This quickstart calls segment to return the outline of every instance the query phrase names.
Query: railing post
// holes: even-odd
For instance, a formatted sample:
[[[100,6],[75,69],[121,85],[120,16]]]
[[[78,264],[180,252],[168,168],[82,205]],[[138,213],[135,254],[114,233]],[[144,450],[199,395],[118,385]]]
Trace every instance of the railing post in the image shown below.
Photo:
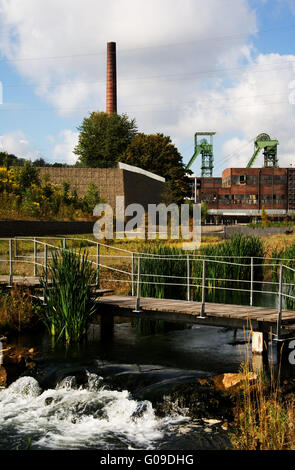
[[[15,259],[18,255],[17,242],[17,238],[15,235],[14,242],[14,251]]]
[[[203,259],[202,276],[202,297],[201,310],[199,318],[204,318],[206,317],[205,306],[206,294],[205,296],[206,290],[206,261],[207,260]]]
[[[63,238],[63,249],[66,249],[67,247],[67,243],[66,238]]]
[[[134,252],[132,252],[131,259],[131,268],[132,284],[132,296],[136,295],[135,294],[135,292],[134,277],[135,267]]]
[[[46,243],[45,242],[44,249],[44,281],[45,279],[44,286],[43,294],[44,298],[43,302],[45,305],[45,300],[47,288],[48,280],[48,247]]]
[[[96,287],[99,288],[100,284],[100,275],[99,277],[100,271],[100,265],[99,267],[100,261],[100,246],[97,242],[96,249]]]
[[[11,238],[9,241],[9,286],[12,287],[13,281],[13,242]]]
[[[253,298],[254,276],[254,259],[255,258],[251,257],[251,273],[250,290],[250,306],[253,306]]]
[[[190,256],[191,255],[187,254],[187,301],[190,301]]]
[[[278,310],[277,329],[276,340],[280,340],[281,334],[281,330],[282,312],[282,308],[283,288],[283,265],[280,265],[279,282],[279,289],[278,296],[279,294],[278,301]]]
[[[37,249],[37,242],[35,237],[34,239],[34,277],[37,277]]]
[[[141,259],[142,258],[138,257],[137,270],[137,289],[136,306],[134,312],[139,313],[142,311],[140,305],[141,287]]]

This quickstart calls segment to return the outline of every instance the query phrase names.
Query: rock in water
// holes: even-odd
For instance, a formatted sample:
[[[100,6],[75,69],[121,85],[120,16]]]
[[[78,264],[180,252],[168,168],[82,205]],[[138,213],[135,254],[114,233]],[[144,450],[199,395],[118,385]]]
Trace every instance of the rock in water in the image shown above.
[[[217,389],[226,391],[229,390],[239,390],[241,386],[245,383],[245,380],[251,384],[257,380],[257,374],[253,372],[248,372],[247,375],[240,373],[227,373],[217,376],[213,377],[214,384]]]
[[[0,366],[0,387],[5,387],[6,385],[7,378],[7,374],[6,369],[2,366]]]

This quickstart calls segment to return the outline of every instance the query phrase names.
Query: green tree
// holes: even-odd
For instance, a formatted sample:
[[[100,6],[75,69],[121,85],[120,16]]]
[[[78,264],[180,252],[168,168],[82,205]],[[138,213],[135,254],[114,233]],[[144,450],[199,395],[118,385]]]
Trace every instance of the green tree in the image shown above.
[[[201,206],[201,220],[203,224],[204,224],[208,215],[208,205],[206,203],[202,203]]]
[[[78,166],[106,168],[111,167],[115,167],[119,157],[126,149],[128,145],[137,132],[135,120],[130,120],[126,114],[120,115],[115,114],[109,115],[103,112],[92,112],[89,117],[85,118],[78,129],[80,132],[79,141],[74,151],[75,154],[79,156],[77,163]]]
[[[15,169],[16,173],[16,177],[17,181],[20,186],[22,192],[31,187],[33,184],[38,185],[40,184],[39,176],[39,172],[36,167],[34,167],[32,163],[29,161],[25,161],[24,167],[20,167]]]
[[[165,178],[167,182],[165,192],[163,196],[164,202],[168,203],[172,202],[181,203],[187,195],[189,190],[188,181],[181,155],[176,147],[172,142],[170,137],[159,133],[150,135],[139,133],[134,137],[121,157],[119,161],[145,169]]]
[[[265,208],[264,204],[262,207],[261,216],[262,225],[263,227],[267,227],[270,226],[270,221],[267,213],[265,209]]]
[[[92,213],[95,206],[101,201],[99,195],[98,189],[95,183],[92,182],[88,184],[87,188],[86,193],[83,200],[83,208],[85,212],[87,212]]]

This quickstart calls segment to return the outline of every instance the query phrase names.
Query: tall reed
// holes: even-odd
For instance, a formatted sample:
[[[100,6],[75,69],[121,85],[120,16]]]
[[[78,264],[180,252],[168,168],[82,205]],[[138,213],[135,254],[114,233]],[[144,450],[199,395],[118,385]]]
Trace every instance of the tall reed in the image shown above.
[[[236,289],[237,295],[241,296],[241,289],[250,289],[251,268],[250,264],[252,256],[255,264],[260,264],[257,259],[263,256],[263,244],[258,237],[248,237],[238,234],[231,239],[220,244],[203,246],[198,252],[187,252],[179,248],[164,245],[145,249],[141,259],[141,273],[142,282],[141,295],[147,297],[185,299],[187,291],[187,278],[188,266],[187,255],[190,255],[189,264],[191,291],[191,300],[201,300],[201,284],[203,263],[201,258],[206,258],[212,260],[206,262],[206,273],[207,283],[206,296],[208,301],[215,301],[224,302],[228,297],[229,290],[223,290],[223,288]],[[261,281],[263,275],[261,267],[255,267],[255,281]],[[228,279],[234,282],[221,281],[215,279]],[[234,296],[232,290],[230,298],[234,301]],[[246,293],[248,300],[250,294]],[[194,255],[202,255],[198,257]]]
[[[87,332],[87,328],[89,321],[95,310],[94,304],[91,298],[91,286],[94,282],[95,274],[91,264],[88,260],[88,255],[87,251],[80,249],[78,253],[71,249],[65,249],[58,251],[52,251],[52,261],[48,269],[47,274],[49,281],[48,285],[46,281],[46,273],[44,269],[41,279],[41,283],[45,291],[45,308],[42,318],[51,335],[58,338],[62,338],[67,342],[78,342]]]
[[[295,443],[295,429],[294,425],[295,413],[295,405],[294,398],[287,398],[283,396],[282,390],[280,384],[280,374],[276,376],[272,370],[269,375],[264,371],[258,372],[256,381],[251,381],[250,363],[246,361],[241,370],[242,378],[242,386],[236,404],[234,411],[235,418],[230,437],[234,448],[241,450],[289,450],[294,449]]]
[[[272,261],[273,265],[274,263],[272,276],[274,282],[279,282],[279,265],[282,264],[295,270],[295,243],[280,250],[274,250],[271,257],[276,258]],[[295,272],[289,269],[283,268],[283,283],[287,284],[283,288],[283,292],[289,296],[295,297]],[[293,299],[289,297],[284,297],[283,301],[285,309],[295,309],[295,298]]]

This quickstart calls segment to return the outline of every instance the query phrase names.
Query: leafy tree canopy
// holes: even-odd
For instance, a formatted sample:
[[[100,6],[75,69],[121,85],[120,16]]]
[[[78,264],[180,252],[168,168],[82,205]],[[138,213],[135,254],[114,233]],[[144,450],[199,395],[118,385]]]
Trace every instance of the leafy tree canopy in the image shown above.
[[[166,203],[174,202],[181,203],[183,199],[188,193],[188,181],[185,175],[186,173],[181,155],[178,150],[172,142],[170,137],[159,133],[150,135],[139,133],[134,137],[121,157],[120,161],[133,165],[152,172],[158,175],[166,178],[167,183],[164,198]]]
[[[79,141],[74,151],[75,154],[79,156],[77,163],[78,166],[107,168],[110,167],[115,167],[119,157],[126,149],[137,132],[135,120],[130,120],[126,114],[121,115],[113,114],[109,115],[103,112],[92,112],[89,117],[85,118],[78,129],[80,132]]]

